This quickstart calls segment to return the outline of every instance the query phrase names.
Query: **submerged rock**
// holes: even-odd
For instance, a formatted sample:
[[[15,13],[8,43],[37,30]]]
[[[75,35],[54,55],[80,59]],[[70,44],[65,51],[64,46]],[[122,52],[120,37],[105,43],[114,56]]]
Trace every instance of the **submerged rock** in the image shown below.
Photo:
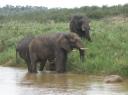
[[[110,76],[106,76],[104,80],[105,83],[118,83],[123,81],[123,78],[121,76],[117,75],[108,75]]]

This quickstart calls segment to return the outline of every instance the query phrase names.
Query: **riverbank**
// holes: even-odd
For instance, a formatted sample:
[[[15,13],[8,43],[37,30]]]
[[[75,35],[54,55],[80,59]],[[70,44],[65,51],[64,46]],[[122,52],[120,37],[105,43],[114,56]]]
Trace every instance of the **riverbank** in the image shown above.
[[[86,48],[89,48],[86,51],[86,61],[81,64],[79,58],[79,53],[77,52],[71,52],[68,57],[68,66],[67,64],[68,71],[79,72],[77,73],[97,74],[118,74],[124,76],[128,76],[128,45],[127,43],[128,39],[127,34],[128,36],[128,19],[125,17],[114,17],[110,18],[106,18],[99,20],[92,20],[90,24],[91,28],[91,35],[93,42],[89,42],[85,40],[83,40],[83,42]],[[51,33],[63,31],[69,31],[68,26],[69,28],[69,23],[57,23],[51,22],[44,24],[43,24],[36,22],[27,22],[9,21],[11,22],[1,23],[0,24],[0,65],[9,66],[11,66],[26,67],[25,63],[21,58],[18,65],[17,63],[16,65],[15,58],[15,47],[17,42],[22,38],[27,35],[38,35],[47,33]]]

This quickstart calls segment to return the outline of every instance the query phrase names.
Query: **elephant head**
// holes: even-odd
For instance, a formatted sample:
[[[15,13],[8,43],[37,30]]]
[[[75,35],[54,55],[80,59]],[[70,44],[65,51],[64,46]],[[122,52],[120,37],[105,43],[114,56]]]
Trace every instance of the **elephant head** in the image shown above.
[[[82,16],[77,15],[73,16],[70,22],[70,32],[73,32],[77,34],[82,38],[85,38],[89,41],[91,41],[90,32],[89,34],[90,29],[89,22],[90,22],[88,18],[86,16]]]
[[[81,30],[82,33],[81,34],[82,37],[84,37],[89,41],[91,41],[90,32],[90,27],[89,23],[90,21],[85,17],[84,17],[80,19],[79,22],[79,23]]]
[[[74,48],[78,49],[80,53],[80,58],[83,62],[84,58],[84,47],[83,43],[82,43],[80,38],[79,37],[76,33],[67,33],[63,34],[59,34],[61,35],[58,37],[58,42],[60,46],[60,48],[61,48],[68,52],[72,51]]]

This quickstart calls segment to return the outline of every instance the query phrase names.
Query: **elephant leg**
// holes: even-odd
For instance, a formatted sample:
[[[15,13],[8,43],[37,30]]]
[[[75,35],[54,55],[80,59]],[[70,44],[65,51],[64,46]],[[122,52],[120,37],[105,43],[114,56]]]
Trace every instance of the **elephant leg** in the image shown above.
[[[66,66],[67,56],[67,52],[63,50],[59,49],[61,50],[57,50],[56,55],[56,72],[60,73],[64,73],[66,70]]]
[[[32,63],[31,62],[32,68],[32,73],[37,73],[37,66],[36,62]]]
[[[31,72],[33,73],[37,73],[37,57],[35,55],[31,55],[30,53],[31,65]]]
[[[39,71],[43,71],[44,67],[46,63],[46,60],[42,60],[40,64],[40,66]]]
[[[28,72],[32,73],[30,72],[32,72],[31,67],[31,63],[29,63],[27,64],[28,68]]]
[[[24,58],[27,64],[28,69],[28,73],[29,71],[31,74],[32,70],[31,63],[29,55],[29,53],[27,53],[25,58]]]
[[[31,62],[30,61],[26,61],[28,70],[28,72],[32,72],[31,67]]]

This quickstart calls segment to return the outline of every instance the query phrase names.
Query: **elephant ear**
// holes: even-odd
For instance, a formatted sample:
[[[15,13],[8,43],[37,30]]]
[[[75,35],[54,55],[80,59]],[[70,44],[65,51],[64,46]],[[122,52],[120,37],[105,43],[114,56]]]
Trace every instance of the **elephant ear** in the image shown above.
[[[58,38],[57,42],[60,48],[62,48],[67,51],[71,51],[71,49],[69,41],[67,37],[65,36],[67,35],[61,34]]]

